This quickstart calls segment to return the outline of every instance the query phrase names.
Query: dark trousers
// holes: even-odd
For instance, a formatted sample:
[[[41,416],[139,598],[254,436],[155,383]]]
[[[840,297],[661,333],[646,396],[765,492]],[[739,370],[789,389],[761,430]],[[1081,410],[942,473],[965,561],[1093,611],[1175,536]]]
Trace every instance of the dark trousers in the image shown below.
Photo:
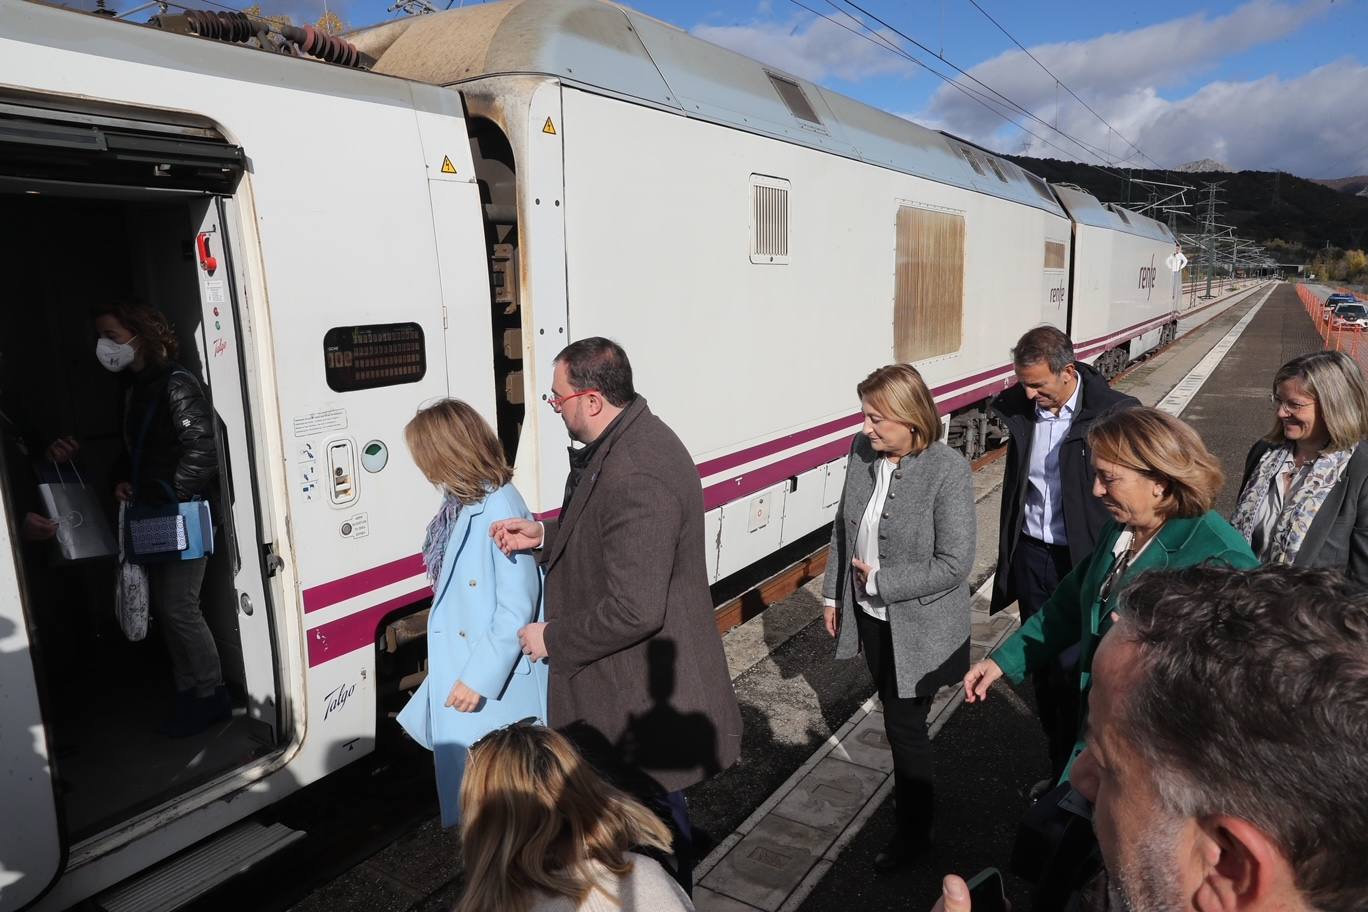
[[[930,840],[934,811],[933,763],[926,722],[933,696],[915,697],[898,695],[890,624],[870,616],[856,606],[855,611],[862,650],[883,706],[884,726],[894,760],[894,793],[898,838],[915,843],[926,842]]]
[[[1069,761],[1078,735],[1080,706],[1079,676],[1077,670],[1078,650],[1075,646],[1031,676],[1040,722],[1048,741],[1052,780],[1058,781]],[[1052,545],[1022,534],[1014,552],[1011,571],[1023,623],[1040,610],[1073,566],[1068,546]]]
[[[669,829],[673,838],[673,855],[657,859],[688,895],[692,896],[693,874],[696,862],[692,828],[683,791],[657,792],[651,795],[642,797],[643,802]]]

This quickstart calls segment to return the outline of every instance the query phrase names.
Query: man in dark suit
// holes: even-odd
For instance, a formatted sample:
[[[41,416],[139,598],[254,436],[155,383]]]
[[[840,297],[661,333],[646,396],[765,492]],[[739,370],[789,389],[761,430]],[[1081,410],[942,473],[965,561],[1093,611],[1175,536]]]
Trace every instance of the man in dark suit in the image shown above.
[[[1112,390],[1103,376],[1089,365],[1076,361],[1070,337],[1053,326],[1039,326],[1024,334],[1012,351],[1017,384],[996,397],[990,407],[1001,417],[1010,432],[1002,492],[998,559],[990,610],[995,613],[1017,601],[1023,622],[1038,611],[1072,567],[1092,552],[1099,532],[1110,516],[1093,493],[1093,474],[1086,443],[1087,432],[1098,419],[1115,410],[1139,406],[1137,399]],[[1053,782],[1058,780],[1069,760],[1078,732],[1079,687],[1073,668],[1078,652],[1072,649],[1033,679],[1039,718],[1048,739]]]
[[[714,616],[705,565],[702,488],[696,466],[684,445],[635,392],[627,354],[613,341],[596,337],[572,343],[557,356],[549,404],[561,415],[571,437],[585,446],[570,450],[570,469],[559,519],[538,523],[517,519],[493,523],[490,533],[505,552],[535,548],[545,569],[545,622],[529,624],[519,632],[525,655],[549,662],[548,723],[571,737],[593,765],[645,802],[674,830],[676,877],[688,890],[693,866],[691,832],[681,790],[731,765],[740,753],[741,719]]]

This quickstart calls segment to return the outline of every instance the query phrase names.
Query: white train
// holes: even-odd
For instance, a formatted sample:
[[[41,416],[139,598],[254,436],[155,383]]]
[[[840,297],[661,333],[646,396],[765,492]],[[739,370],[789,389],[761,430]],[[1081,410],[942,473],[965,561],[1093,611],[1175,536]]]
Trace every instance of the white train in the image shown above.
[[[323,45],[313,32],[295,31],[292,47],[363,66],[334,65],[177,31],[248,38],[246,19],[169,15],[150,28],[19,0],[0,1],[0,221],[11,230],[0,250],[11,301],[0,345],[44,433],[80,436],[87,475],[102,485],[120,448],[117,387],[91,357],[90,303],[135,295],[170,314],[224,424],[231,547],[219,548],[205,586],[205,606],[233,689],[245,709],[206,739],[172,743],[154,735],[160,681],[136,667],[156,651],[124,652],[106,638],[96,662],[63,660],[85,617],[108,618],[106,568],[53,568],[60,585],[25,578],[8,490],[0,540],[0,910],[59,909],[96,894],[109,909],[137,907],[138,875],[169,895],[217,866],[245,864],[293,835],[244,823],[256,812],[373,749],[386,700],[421,675],[421,611],[428,593],[417,551],[436,498],[404,452],[401,429],[421,402],[450,394],[475,404],[497,427],[533,510],[551,514],[561,499],[567,437],[545,399],[552,357],[569,339],[604,333],[626,345],[645,396],[692,450],[706,491],[709,572],[719,581],[831,521],[858,412],[853,386],[875,365],[913,360],[932,384],[954,440],[972,454],[983,446],[986,399],[1012,381],[1008,349],[1023,330],[1045,321],[1069,329],[1084,356],[1112,370],[1176,334],[1179,280],[1163,263],[1176,246],[1166,226],[1041,179],[986,151],[845,98],[622,7],[593,0],[515,0],[393,22]],[[51,690],[72,683],[82,699],[55,710]],[[164,860],[199,843],[211,847],[159,869]]]

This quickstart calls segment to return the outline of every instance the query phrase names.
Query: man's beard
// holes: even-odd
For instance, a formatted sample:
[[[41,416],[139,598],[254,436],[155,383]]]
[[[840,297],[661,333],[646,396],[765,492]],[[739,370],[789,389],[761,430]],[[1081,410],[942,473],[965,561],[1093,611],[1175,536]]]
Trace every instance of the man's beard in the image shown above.
[[[1181,828],[1181,820],[1167,820],[1145,833],[1137,843],[1133,859],[1127,870],[1108,870],[1107,912],[1181,912],[1187,907],[1182,900],[1182,890],[1175,848]]]

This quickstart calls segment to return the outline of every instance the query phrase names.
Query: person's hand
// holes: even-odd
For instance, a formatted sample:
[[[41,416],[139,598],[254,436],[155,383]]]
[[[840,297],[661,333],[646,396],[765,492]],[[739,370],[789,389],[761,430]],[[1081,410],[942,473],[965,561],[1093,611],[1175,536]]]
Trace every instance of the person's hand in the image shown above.
[[[851,563],[854,570],[855,580],[861,592],[865,591],[868,579],[874,571],[873,566],[856,558],[852,558]]]
[[[461,712],[472,712],[477,708],[482,698],[480,694],[458,680],[453,687],[446,701],[445,706]]]
[[[21,538],[26,541],[34,542],[51,540],[55,537],[59,528],[59,524],[37,513],[30,512],[25,515],[20,532]]]
[[[971,912],[971,903],[967,883],[960,877],[956,875],[947,875],[943,880],[941,897],[933,908],[932,912]]]
[[[489,528],[490,535],[499,549],[507,556],[511,556],[514,552],[534,549],[541,546],[544,535],[543,526],[538,522],[521,518],[512,518],[492,522]]]
[[[524,655],[534,662],[547,658],[547,652],[544,637],[547,622],[535,622],[524,626],[518,631],[518,639]]]
[[[836,606],[824,606],[823,612],[825,628],[831,638],[836,638],[839,632],[840,622],[839,608]]]
[[[963,682],[966,702],[973,703],[986,699],[989,688],[1003,675],[1002,669],[991,659],[984,659],[972,666],[964,678]]]
[[[131,502],[133,494],[133,490],[131,482],[123,481],[116,484],[114,491],[115,497],[122,502],[127,503]]]
[[[56,439],[49,445],[45,453],[47,460],[58,463],[67,463],[76,455],[80,448],[79,442],[71,436],[64,436]]]

